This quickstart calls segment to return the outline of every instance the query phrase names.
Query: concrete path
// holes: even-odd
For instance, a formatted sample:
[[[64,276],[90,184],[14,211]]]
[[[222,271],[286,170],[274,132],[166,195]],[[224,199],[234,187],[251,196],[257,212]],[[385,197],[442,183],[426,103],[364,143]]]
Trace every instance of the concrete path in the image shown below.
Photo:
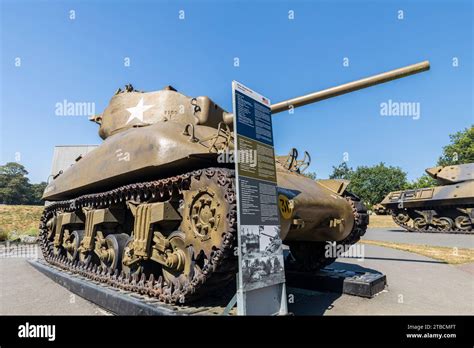
[[[429,315],[454,315],[467,314],[474,315],[474,264],[466,264],[458,266],[449,265],[420,255],[393,249],[363,244],[365,257],[361,262],[356,259],[342,258],[331,266],[334,268],[358,271],[380,272],[386,274],[389,288],[372,299],[368,299],[335,293],[324,293],[298,289],[288,289],[288,293],[294,296],[295,303],[289,303],[289,309],[297,315],[362,315],[366,314]],[[108,313],[91,303],[71,293],[42,274],[29,265],[24,258],[4,258],[0,259],[0,315],[104,315]],[[374,239],[373,235],[394,237],[399,233],[411,239],[407,242],[449,246],[462,246],[458,243],[469,242],[470,236],[449,236],[443,240],[441,235],[424,234],[419,236],[402,232],[378,231],[370,230],[367,239]]]
[[[420,255],[393,249],[369,245],[365,245],[365,257],[361,262],[356,259],[342,258],[331,266],[332,268],[360,271],[381,272],[387,276],[388,286],[385,291],[373,298],[369,299],[333,293],[314,293],[310,296],[306,293],[295,294],[296,303],[289,308],[297,314],[319,315],[363,315],[367,314],[418,315],[447,315],[474,314],[474,264],[468,264],[460,266],[452,266]]]
[[[417,244],[424,244],[428,245],[449,247],[468,248],[474,248],[474,235],[458,234],[428,233],[422,233],[408,232],[402,229],[396,228],[369,228],[362,239],[383,241],[400,243]]]
[[[57,284],[28,264],[25,258],[2,258],[0,261],[0,315],[104,315],[108,313],[95,305],[70,292],[61,286]]]

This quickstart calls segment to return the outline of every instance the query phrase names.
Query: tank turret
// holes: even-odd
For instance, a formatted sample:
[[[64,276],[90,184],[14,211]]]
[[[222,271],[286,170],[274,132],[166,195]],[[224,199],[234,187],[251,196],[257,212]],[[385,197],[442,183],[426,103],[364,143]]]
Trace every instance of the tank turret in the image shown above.
[[[179,92],[171,86],[167,86],[160,91],[146,92],[135,90],[132,85],[128,83],[123,90],[119,88],[102,114],[90,118],[100,125],[99,135],[104,139],[116,133],[130,128],[146,126],[160,122],[172,121],[187,124],[202,125],[217,128],[222,121],[231,128],[233,124],[233,114],[225,110],[206,96],[189,97]],[[428,61],[418,63],[400,68],[312,93],[283,101],[272,105],[270,110],[275,114],[293,108],[299,107],[390,81],[429,70],[430,66]]]

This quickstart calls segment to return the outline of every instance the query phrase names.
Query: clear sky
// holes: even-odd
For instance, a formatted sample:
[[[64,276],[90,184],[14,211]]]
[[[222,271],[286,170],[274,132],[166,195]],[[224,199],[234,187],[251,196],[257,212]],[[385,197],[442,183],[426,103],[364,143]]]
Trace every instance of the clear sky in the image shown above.
[[[95,102],[97,114],[103,111],[116,89],[130,82],[138,89],[148,91],[157,90],[169,84],[189,96],[207,95],[230,111],[231,107],[231,81],[236,79],[275,102],[420,61],[430,60],[431,71],[297,109],[294,114],[282,113],[274,116],[274,136],[277,153],[285,154],[293,147],[309,151],[313,159],[310,170],[316,171],[319,178],[327,177],[348,151],[350,166],[371,165],[381,162],[402,167],[411,179],[420,176],[425,168],[435,164],[443,146],[449,142],[449,134],[473,124],[473,1],[214,1],[43,1],[1,0],[1,163],[15,160],[15,153],[21,153],[20,162],[29,170],[32,183],[47,179],[50,169],[54,145],[100,143],[96,125],[83,116],[55,116],[55,105],[65,99],[72,102]],[[380,114],[380,104],[388,101],[420,103],[421,117],[387,117]],[[124,67],[125,56],[130,58],[130,67]],[[344,57],[349,58],[349,67],[342,66]],[[459,65],[453,68],[453,57],[457,57]],[[236,56],[240,62],[240,67],[233,66]],[[288,19],[290,10],[294,11],[294,20]],[[75,10],[75,20],[70,20],[71,10]],[[178,18],[182,9],[186,19]]]

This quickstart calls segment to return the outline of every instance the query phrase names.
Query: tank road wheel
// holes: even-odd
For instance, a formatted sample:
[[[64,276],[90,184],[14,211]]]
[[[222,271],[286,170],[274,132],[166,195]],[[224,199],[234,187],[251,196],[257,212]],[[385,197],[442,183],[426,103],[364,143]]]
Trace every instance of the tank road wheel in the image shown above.
[[[115,270],[117,268],[121,269],[121,264],[123,251],[126,243],[129,237],[127,234],[109,234],[105,239],[106,249],[102,251],[100,258],[99,256],[100,263],[103,268]]]
[[[77,259],[78,255],[78,249],[80,245],[80,243],[84,235],[84,231],[82,230],[78,230],[74,231],[70,234],[68,239],[63,243],[64,248],[66,252],[66,256],[69,261],[74,261]]]
[[[193,252],[192,247],[186,246],[185,241],[185,234],[179,231],[175,231],[169,235],[168,239],[172,252],[169,253],[167,259],[167,266],[163,266],[163,270],[162,270],[164,279],[170,284],[179,285],[184,285],[192,280],[194,273],[194,262],[192,259]]]
[[[406,224],[410,219],[409,215],[407,213],[401,212],[397,212],[393,215],[393,219],[397,222],[401,224]]]
[[[54,257],[55,256],[61,256],[65,254],[65,251],[62,245],[57,245],[52,244],[52,249]]]
[[[442,232],[448,232],[453,230],[454,226],[454,222],[451,218],[447,217],[443,217],[439,218],[438,230]]]
[[[124,273],[128,276],[133,275],[139,275],[143,268],[141,265],[141,261],[131,262],[129,261],[133,260],[133,245],[134,237],[129,235],[124,244],[121,261],[121,268]]]
[[[455,220],[455,225],[457,229],[464,231],[471,231],[472,229],[472,225],[470,220],[469,217],[465,216],[457,216]]]
[[[232,252],[236,241],[236,225],[235,178],[233,170],[224,168],[207,168],[163,179],[121,186],[109,191],[84,195],[71,200],[54,202],[46,207],[41,220],[40,244],[45,260],[98,282],[129,291],[152,296],[165,303],[180,304],[199,298],[204,294],[220,289],[235,278],[237,256]],[[56,217],[64,212],[73,213],[77,207],[85,208],[85,222],[82,215],[72,223],[84,226],[84,231],[73,230],[72,235],[66,234],[63,244],[68,257],[52,257]],[[119,231],[133,231],[131,235],[114,233]],[[94,209],[103,210],[96,215]],[[101,223],[100,230],[94,228]],[[131,214],[125,208],[130,208]],[[62,251],[57,247],[57,253]],[[107,266],[109,272],[104,272]]]
[[[418,217],[413,220],[413,227],[418,230],[423,231],[429,230],[428,229],[428,225],[423,217]]]
[[[92,262],[93,264],[97,264],[97,256],[94,252],[93,250],[81,250],[81,246],[79,246],[78,254],[78,258],[80,262],[81,263],[86,266],[87,266]]]

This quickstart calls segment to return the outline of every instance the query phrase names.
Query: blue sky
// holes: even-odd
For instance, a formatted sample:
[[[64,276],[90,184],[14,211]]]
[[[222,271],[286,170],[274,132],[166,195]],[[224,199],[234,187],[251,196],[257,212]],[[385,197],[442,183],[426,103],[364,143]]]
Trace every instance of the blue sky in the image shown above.
[[[425,168],[434,165],[443,148],[449,141],[448,135],[473,124],[473,1],[191,1],[43,1],[1,0],[1,163],[15,160],[15,153],[21,153],[21,163],[29,170],[32,183],[46,180],[50,170],[53,146],[69,144],[98,144],[97,127],[83,116],[65,117],[55,116],[55,103],[64,101],[96,102],[96,113],[102,112],[116,89],[129,81],[138,89],[152,91],[170,84],[188,96],[207,95],[227,109],[231,110],[231,80],[238,80],[275,102],[423,60],[431,60],[431,71],[297,109],[294,114],[281,113],[274,117],[275,148],[279,154],[285,154],[293,147],[309,151],[313,159],[310,170],[317,172],[319,178],[327,177],[348,151],[350,166],[372,165],[381,161],[404,168],[411,180],[420,176]],[[403,102],[420,102],[422,116],[417,120],[407,117],[384,117],[380,115],[380,104],[389,100]],[[75,10],[76,20],[69,20],[69,10]],[[124,67],[124,57],[130,57],[131,67]],[[452,67],[453,56],[459,59],[459,67]],[[350,67],[343,67],[343,57],[349,58]],[[234,67],[234,57],[239,57],[241,67]],[[404,20],[397,19],[399,9],[404,11]],[[294,20],[287,19],[289,10],[294,10]],[[179,10],[184,10],[185,20],[179,20]],[[21,67],[15,67],[16,57],[21,57]]]

